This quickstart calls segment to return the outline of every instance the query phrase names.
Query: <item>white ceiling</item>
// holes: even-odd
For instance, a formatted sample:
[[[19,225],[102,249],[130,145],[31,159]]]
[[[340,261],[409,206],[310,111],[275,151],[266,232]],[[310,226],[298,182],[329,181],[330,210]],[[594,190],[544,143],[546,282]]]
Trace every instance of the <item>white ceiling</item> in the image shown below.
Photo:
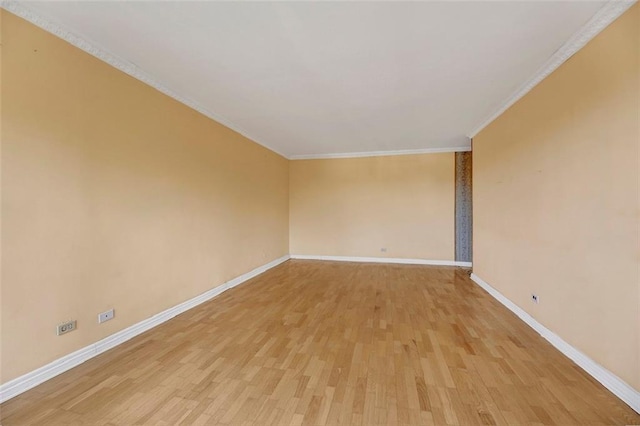
[[[288,157],[385,151],[453,149],[469,147],[469,135],[504,105],[506,100],[534,75],[564,43],[602,7],[604,2],[478,2],[299,2],[28,2],[28,8],[124,61],[134,64],[153,80],[248,137]]]

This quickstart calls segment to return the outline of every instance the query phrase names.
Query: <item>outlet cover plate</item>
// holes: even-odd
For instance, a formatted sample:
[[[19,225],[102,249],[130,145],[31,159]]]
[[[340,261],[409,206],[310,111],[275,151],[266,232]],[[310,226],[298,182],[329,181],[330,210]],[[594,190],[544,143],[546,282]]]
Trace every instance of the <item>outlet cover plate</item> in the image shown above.
[[[56,327],[56,334],[58,335],[62,335],[72,331],[76,329],[77,327],[77,321],[75,320],[71,320],[60,324]]]
[[[103,312],[98,315],[98,323],[103,323],[110,320],[114,318],[115,314],[115,313],[114,309],[110,309],[110,310]]]

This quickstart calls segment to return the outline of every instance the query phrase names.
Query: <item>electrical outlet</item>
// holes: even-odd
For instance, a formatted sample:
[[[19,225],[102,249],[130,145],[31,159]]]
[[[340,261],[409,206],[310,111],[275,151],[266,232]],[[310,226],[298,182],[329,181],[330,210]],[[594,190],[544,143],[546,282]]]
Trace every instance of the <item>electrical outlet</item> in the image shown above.
[[[58,325],[56,329],[57,336],[58,335],[60,335],[65,334],[74,330],[77,328],[77,324],[76,320],[70,320],[65,322]]]
[[[539,298],[536,294],[532,294],[531,297],[532,301],[537,304],[539,303]]]
[[[387,252],[387,248],[384,247],[379,250],[382,252]]]
[[[109,310],[99,314],[98,317],[98,323],[103,323],[110,320],[114,318],[115,312],[113,308]]]

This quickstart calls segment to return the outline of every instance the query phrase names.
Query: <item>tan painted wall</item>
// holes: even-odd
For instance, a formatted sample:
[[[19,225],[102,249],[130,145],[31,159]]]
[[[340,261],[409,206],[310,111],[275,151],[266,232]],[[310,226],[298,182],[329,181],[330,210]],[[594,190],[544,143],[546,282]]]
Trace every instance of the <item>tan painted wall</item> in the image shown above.
[[[49,34],[8,13],[2,11],[2,229],[2,382],[6,381],[100,339],[288,253],[288,161]],[[55,324],[70,318],[78,319],[78,330],[63,336],[55,336]],[[96,314],[110,308],[116,309],[116,319],[98,326]]]
[[[1,213],[2,199],[2,129],[2,80],[2,59],[3,55],[2,30],[3,14],[0,10],[0,384],[2,381],[2,367],[3,363],[2,348],[2,316],[1,312],[2,306],[2,253],[2,248],[3,244],[1,244],[2,238],[2,217]]]
[[[290,248],[291,254],[405,258],[417,258],[435,260],[454,260],[454,153],[431,154],[344,159],[300,160],[290,162]],[[383,247],[388,248],[386,253],[380,252]]]
[[[640,214],[639,191],[639,34],[640,12],[637,4],[478,135],[473,142],[474,158],[474,272],[565,340],[636,388],[640,390],[640,323],[639,230]],[[529,300],[533,291],[539,295],[540,302],[537,306]]]

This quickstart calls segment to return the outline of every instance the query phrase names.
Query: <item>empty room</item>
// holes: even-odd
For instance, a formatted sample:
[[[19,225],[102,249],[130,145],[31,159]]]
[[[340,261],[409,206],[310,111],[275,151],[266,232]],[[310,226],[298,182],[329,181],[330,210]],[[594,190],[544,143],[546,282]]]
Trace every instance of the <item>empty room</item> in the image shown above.
[[[0,3],[0,425],[640,425],[640,6],[633,1],[605,1],[427,1],[423,2],[315,1],[8,1]]]

